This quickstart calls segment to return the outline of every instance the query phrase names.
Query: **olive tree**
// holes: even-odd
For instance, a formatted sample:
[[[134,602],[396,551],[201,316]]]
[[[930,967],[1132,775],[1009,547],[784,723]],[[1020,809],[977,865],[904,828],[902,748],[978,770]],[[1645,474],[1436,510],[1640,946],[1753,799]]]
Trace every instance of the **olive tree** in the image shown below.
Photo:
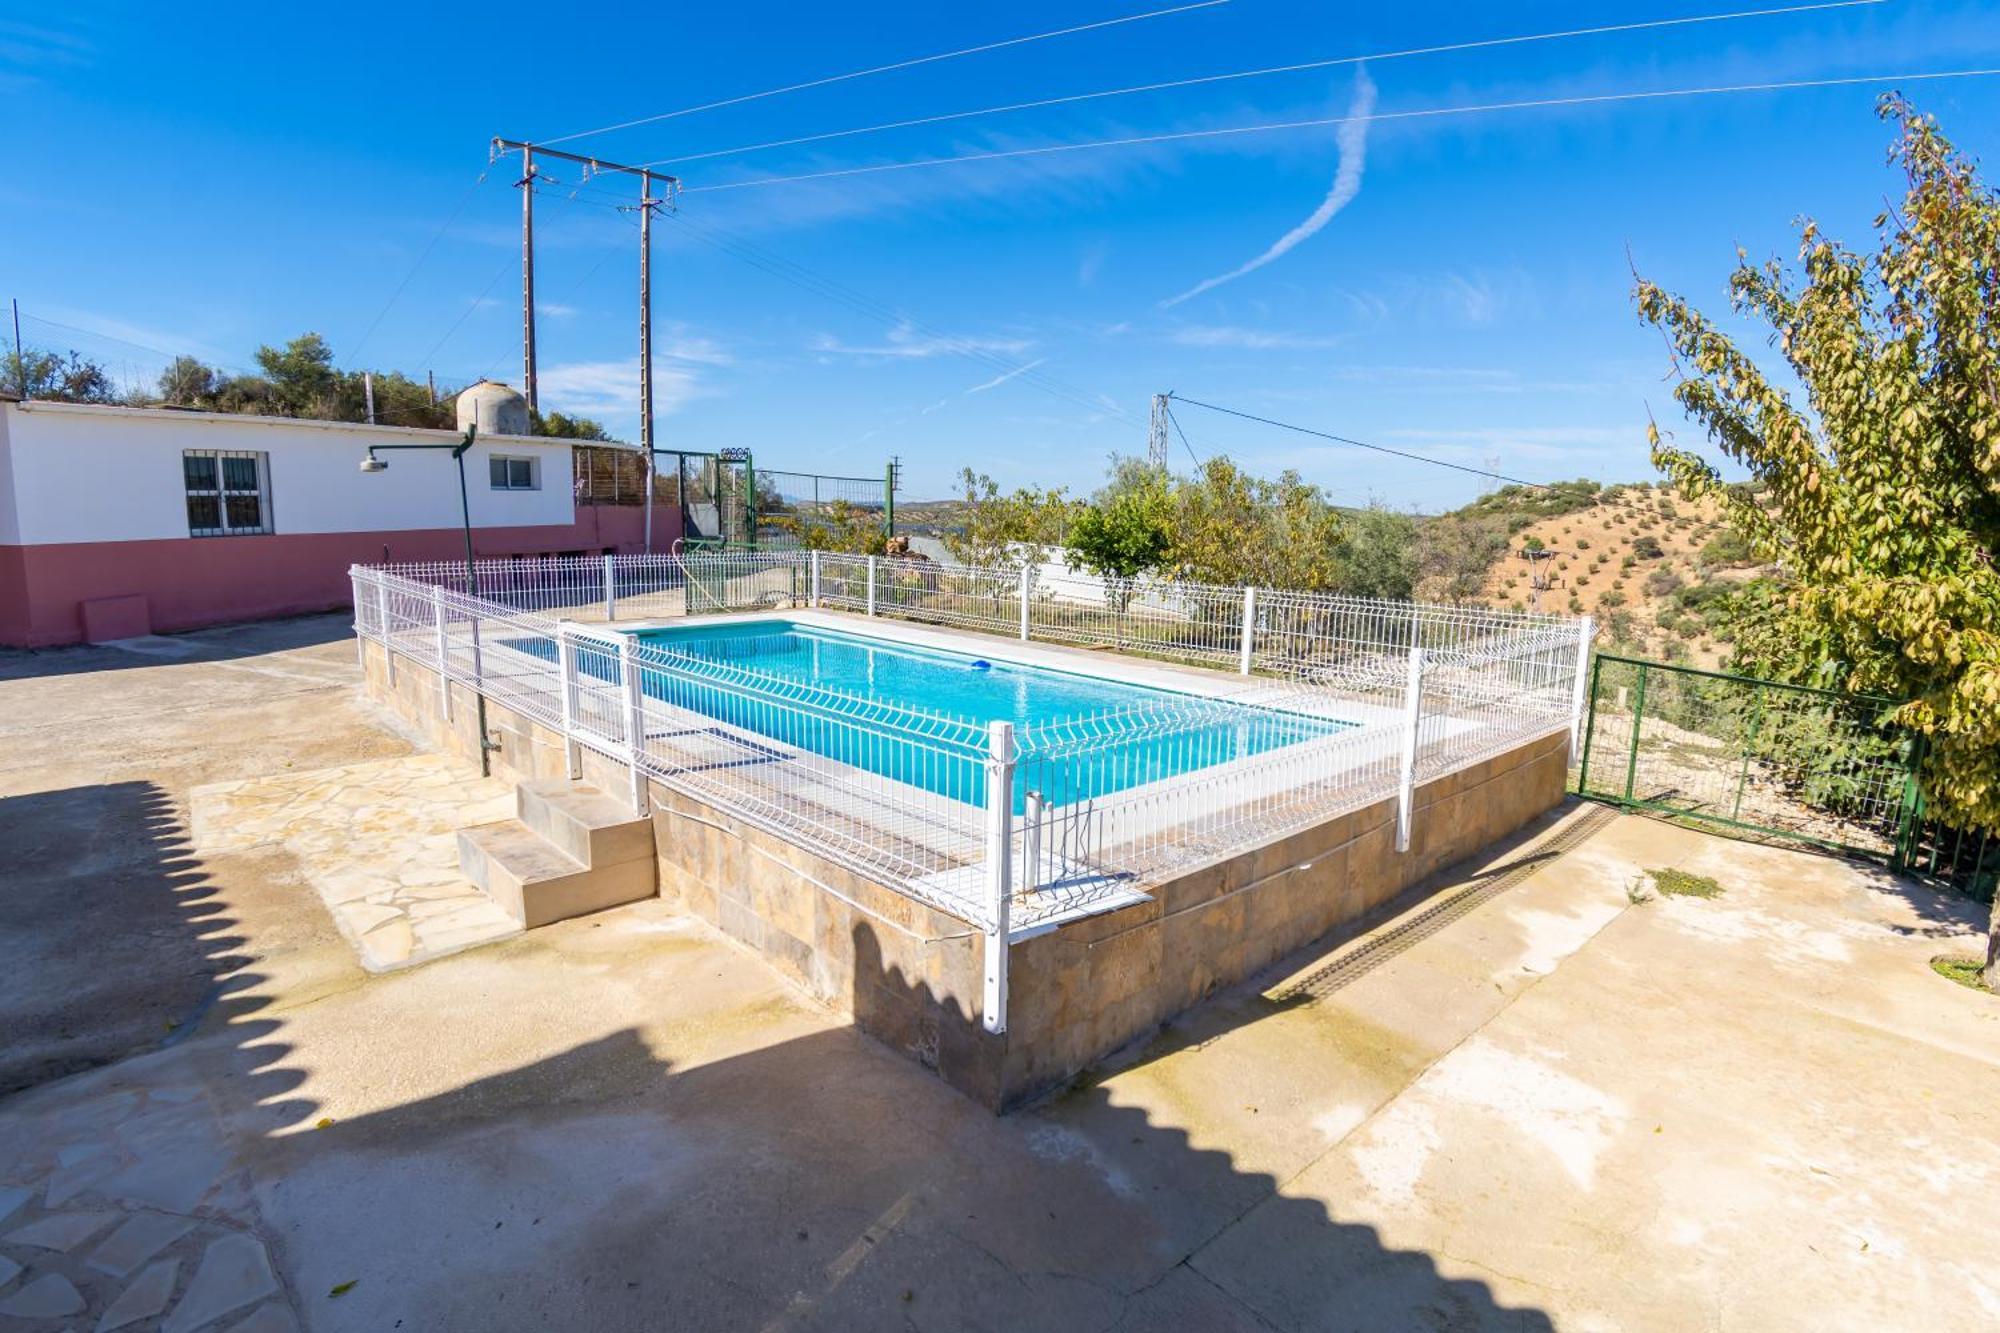
[[[1877,217],[1875,250],[1851,251],[1804,220],[1796,265],[1751,263],[1741,254],[1728,286],[1735,311],[1770,326],[1772,343],[1805,394],[1802,403],[1689,302],[1641,279],[1635,293],[1641,318],[1664,331],[1679,370],[1674,397],[1720,451],[1742,465],[1767,489],[1763,507],[1726,487],[1714,463],[1651,432],[1654,461],[1687,497],[1713,497],[1761,556],[1780,565],[1785,583],[1751,668],[1789,679],[1810,679],[1906,700],[1892,717],[1929,739],[1922,783],[1933,812],[1959,826],[2000,827],[2000,413],[2000,200],[1930,119],[1893,95],[1880,110],[1900,128],[1889,157],[1906,178],[1904,198]],[[1988,984],[2000,981],[2000,920],[1995,920],[1985,965]]]

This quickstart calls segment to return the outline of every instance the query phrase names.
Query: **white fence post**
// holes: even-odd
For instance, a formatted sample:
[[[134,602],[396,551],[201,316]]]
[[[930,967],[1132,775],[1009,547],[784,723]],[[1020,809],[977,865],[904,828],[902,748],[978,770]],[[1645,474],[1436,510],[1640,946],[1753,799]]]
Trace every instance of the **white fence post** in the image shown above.
[[[444,719],[450,722],[452,714],[448,667],[449,662],[446,623],[446,612],[441,585],[432,585],[432,602],[435,625],[435,639],[441,708]]]
[[[622,639],[619,650],[622,669],[625,701],[625,738],[628,751],[632,806],[635,816],[644,816],[648,811],[646,788],[647,780],[640,763],[645,748],[645,734],[642,680],[637,655],[637,640],[627,634]]]
[[[1410,845],[1416,771],[1420,737],[1425,649],[1413,643],[1410,650],[1404,705],[1405,712],[1399,775],[1396,838],[1395,845],[1398,852],[1406,852]]]
[[[1569,763],[1573,766],[1579,763],[1583,720],[1588,682],[1590,649],[1594,633],[1594,617],[1584,616],[1580,623],[1578,644],[1572,693],[1569,754]]]
[[[1256,599],[1254,586],[1244,586],[1239,661],[1239,674],[1247,676],[1251,671],[1256,619]]]
[[[606,622],[612,621],[616,619],[615,556],[607,552],[602,558],[603,596]]]
[[[871,555],[867,557],[866,608],[866,615],[873,617],[876,613],[877,565],[877,558]]]
[[[581,745],[576,738],[578,705],[578,692],[575,644],[568,621],[558,622],[556,634],[561,727],[564,739],[567,772],[573,778],[581,778]]]
[[[364,607],[363,576],[358,567],[350,567],[350,579],[355,620],[354,626],[357,643],[357,667],[364,672],[366,663],[365,644],[369,636],[366,623],[366,612]]]
[[[384,653],[388,685],[393,690],[396,678],[394,647],[391,640],[392,628],[389,612],[389,600],[386,582],[378,581],[376,587],[378,622]]]
[[[1038,888],[1043,880],[1043,860],[1044,830],[1048,808],[1047,798],[1033,789],[1024,792],[1023,835],[1023,853],[1025,869],[1013,877],[1030,889]]]
[[[814,548],[810,553],[809,606],[815,608],[821,604],[821,566],[820,551]]]
[[[1024,563],[1020,570],[1019,591],[1019,621],[1018,636],[1024,642],[1030,638],[1031,602],[1034,573],[1034,565]]]
[[[986,1031],[997,1034],[1006,1032],[1007,984],[1012,878],[1012,791],[1016,757],[1013,724],[1004,720],[989,723],[989,754],[986,764],[987,841],[986,852],[986,878],[989,901],[985,946],[982,1021]]]

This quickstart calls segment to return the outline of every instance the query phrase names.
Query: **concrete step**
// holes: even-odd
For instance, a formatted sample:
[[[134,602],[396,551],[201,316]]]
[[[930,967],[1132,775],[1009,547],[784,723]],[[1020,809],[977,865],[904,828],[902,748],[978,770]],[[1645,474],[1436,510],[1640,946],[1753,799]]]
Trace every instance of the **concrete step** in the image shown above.
[[[594,785],[555,779],[526,782],[517,786],[517,820],[572,859],[588,867],[603,868],[640,860],[651,861],[655,853],[653,827],[650,817],[633,817],[628,803],[614,798]]]
[[[517,819],[470,827],[458,831],[459,860],[463,874],[527,929],[648,897],[656,893],[656,866],[651,856],[600,866],[586,865]]]

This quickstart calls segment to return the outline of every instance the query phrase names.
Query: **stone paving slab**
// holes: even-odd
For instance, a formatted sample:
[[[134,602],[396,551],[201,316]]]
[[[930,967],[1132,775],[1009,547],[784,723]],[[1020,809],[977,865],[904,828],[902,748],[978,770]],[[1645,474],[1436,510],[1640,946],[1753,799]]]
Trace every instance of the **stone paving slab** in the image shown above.
[[[203,785],[190,793],[191,821],[196,851],[211,854],[276,843],[291,852],[367,971],[382,972],[401,969],[518,933],[520,925],[459,874],[455,834],[458,828],[512,817],[513,789],[502,781],[469,775],[457,760],[434,754],[421,754],[323,769]]]
[[[282,1330],[297,1327],[261,1237],[259,1214],[216,1113],[197,1081],[184,1048],[157,1056],[145,1078],[114,1089],[93,1088],[91,1079],[78,1082],[57,1113],[16,1103],[0,1113],[0,1330],[71,1327],[103,1333],[142,1328],[192,1333],[240,1315],[251,1328]],[[81,1163],[105,1163],[114,1169],[79,1187],[64,1177]]]

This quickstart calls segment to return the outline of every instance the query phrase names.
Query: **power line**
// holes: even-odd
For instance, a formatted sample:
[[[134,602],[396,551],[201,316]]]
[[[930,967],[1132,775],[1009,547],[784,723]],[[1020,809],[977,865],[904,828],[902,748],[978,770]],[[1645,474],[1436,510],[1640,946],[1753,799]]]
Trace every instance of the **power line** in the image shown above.
[[[1091,396],[1089,392],[1020,361],[971,345],[965,335],[946,331],[843,284],[807,266],[737,238],[724,235],[690,218],[684,211],[668,214],[694,240],[723,252],[753,268],[869,318],[924,334],[940,344],[941,350],[1011,376],[1083,410],[1127,418],[1125,410],[1108,398]],[[619,210],[626,206],[622,197],[582,184],[566,188],[552,181],[563,201]]]
[[[620,251],[616,248],[607,246],[598,259],[573,286],[564,289],[562,294],[568,294],[573,291],[579,292],[586,288],[593,277]],[[481,374],[480,379],[490,379],[502,361],[513,355],[514,349],[506,349],[493,359]],[[635,220],[632,225],[637,226]]]
[[[681,164],[979,117],[1054,107],[1104,99],[1359,64],[1586,37],[1879,5],[1886,0],[1828,0],[1818,3],[1644,21],[1459,42],[1164,81],[953,112],[658,159],[644,165]]]
[[[357,341],[339,360],[350,364],[379,326],[444,236],[455,223],[474,193],[487,180],[488,170],[482,170],[461,196],[437,231],[431,238]]]
[[[69,324],[22,312],[19,317],[25,323],[63,331],[141,351],[163,358],[169,363],[188,353],[178,353],[84,327]],[[238,375],[257,374],[239,363],[212,362],[196,357],[214,368]]]
[[[1191,3],[1014,38],[853,71],[723,99],[540,141],[544,145],[553,145],[776,96],[1060,37],[1224,5],[1230,0],[1197,0]]]
[[[431,348],[421,363],[421,368],[428,370],[437,355],[456,333],[468,317],[483,304],[487,296],[503,275],[513,267],[517,261],[510,255],[465,309]]]
[[[1320,118],[1203,130],[1173,132],[939,157],[689,187],[684,193],[714,192],[786,184],[929,167],[1103,149],[1341,125],[1471,115],[1514,110],[1545,109],[1717,95],[1997,76],[2000,68],[1970,69],[1756,83],[1572,96]]]
[[[938,342],[944,352],[966,358],[994,370],[1011,373],[1044,392],[1090,411],[1107,411],[1120,418],[1128,415],[1114,402],[1090,396],[1089,392],[1021,362],[969,344],[965,336],[940,329],[800,264],[735,238],[721,236],[681,212],[671,216],[694,238],[732,255],[739,261],[870,318],[909,328]]]
[[[1166,416],[1198,470],[1204,466],[1203,460],[1198,456],[1171,409],[1172,394],[1169,392]]]
[[[1512,477],[1439,459],[1366,442],[1352,438],[1171,394],[1169,399],[1226,415],[1346,445],[1483,477],[1491,477],[1513,484],[1541,490],[1555,490],[1547,484]]]

